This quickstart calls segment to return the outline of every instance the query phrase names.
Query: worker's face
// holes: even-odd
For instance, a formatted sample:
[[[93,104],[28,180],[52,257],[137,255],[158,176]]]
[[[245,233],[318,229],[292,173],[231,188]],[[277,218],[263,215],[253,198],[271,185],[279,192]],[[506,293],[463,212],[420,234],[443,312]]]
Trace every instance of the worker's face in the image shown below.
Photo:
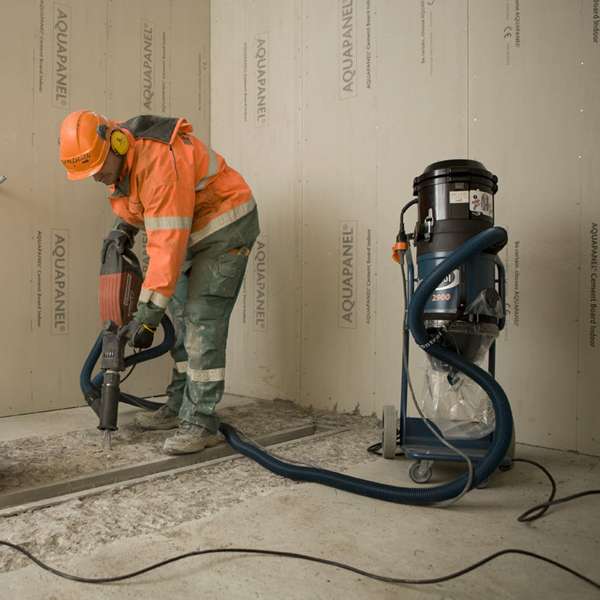
[[[100,171],[93,175],[94,180],[108,186],[115,184],[117,181],[121,170],[122,162],[124,157],[118,155],[111,150],[110,150],[104,163]]]

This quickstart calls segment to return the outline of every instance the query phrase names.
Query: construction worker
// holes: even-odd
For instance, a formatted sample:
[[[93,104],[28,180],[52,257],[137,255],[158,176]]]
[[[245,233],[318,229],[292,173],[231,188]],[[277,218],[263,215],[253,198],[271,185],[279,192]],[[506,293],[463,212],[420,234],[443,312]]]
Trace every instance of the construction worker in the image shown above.
[[[104,243],[115,245],[122,250],[133,245],[133,238],[138,229],[145,229],[147,237],[146,249],[149,261],[135,316],[122,331],[133,347],[146,348],[152,344],[153,335],[167,307],[175,326],[177,341],[171,353],[175,364],[167,391],[168,402],[157,411],[137,415],[137,425],[148,430],[179,429],[163,445],[167,454],[182,454],[200,451],[221,441],[215,409],[224,392],[225,354],[230,316],[240,289],[251,249],[259,232],[256,203],[246,182],[221,156],[192,134],[192,126],[185,119],[143,115],[118,123],[92,111],[81,110],[69,114],[62,123],[60,133],[60,158],[71,181],[91,177],[110,188],[109,200],[118,219]]]

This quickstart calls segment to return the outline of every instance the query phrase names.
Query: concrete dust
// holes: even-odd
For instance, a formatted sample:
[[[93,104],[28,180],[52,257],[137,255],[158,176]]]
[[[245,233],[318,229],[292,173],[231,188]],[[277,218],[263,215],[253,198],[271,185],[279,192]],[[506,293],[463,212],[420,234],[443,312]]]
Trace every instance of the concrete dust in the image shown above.
[[[270,494],[272,490],[301,485],[273,474],[245,458],[238,458],[174,475],[169,475],[123,489],[109,491],[96,496],[72,500],[54,506],[22,513],[3,519],[0,523],[0,538],[24,545],[41,558],[56,566],[76,554],[86,554],[98,547],[118,539],[159,532],[168,537],[171,529],[188,521],[210,517],[232,506],[254,497]],[[120,432],[112,454],[102,453],[97,431],[87,431],[41,439],[16,440],[2,445],[2,451],[9,455],[13,469],[2,479],[5,486],[9,481],[21,486],[25,480],[48,481],[63,477],[159,458],[161,445],[168,432],[140,433],[132,427]],[[380,436],[376,418],[352,415],[316,414],[288,402],[256,402],[223,410],[222,417],[252,437],[314,421],[319,425],[351,428],[346,432],[318,439],[306,439],[290,442],[276,449],[280,455],[340,471],[375,457],[366,453],[366,447]],[[28,562],[10,550],[0,550],[0,572],[23,567]]]
[[[112,450],[102,447],[103,434],[95,428],[96,418],[90,409],[90,429],[47,436],[22,438],[0,443],[0,492],[13,492],[26,488],[80,477],[103,471],[157,460],[164,457],[161,450],[165,439],[171,435],[173,431],[141,431],[132,424],[126,425],[113,434]],[[313,421],[310,412],[289,402],[270,402],[258,400],[248,404],[224,409],[218,413],[223,420],[232,424],[251,437],[256,437],[271,432],[308,424]]]

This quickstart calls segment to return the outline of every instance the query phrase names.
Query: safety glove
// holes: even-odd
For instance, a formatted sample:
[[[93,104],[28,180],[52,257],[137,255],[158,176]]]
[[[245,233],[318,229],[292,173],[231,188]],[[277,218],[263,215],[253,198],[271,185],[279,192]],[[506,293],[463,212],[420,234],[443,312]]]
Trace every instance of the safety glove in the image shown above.
[[[119,335],[127,340],[130,346],[140,349],[146,349],[152,346],[154,335],[157,327],[141,322],[135,318],[134,318],[119,330]]]
[[[108,234],[103,241],[101,256],[101,259],[104,264],[106,259],[106,255],[110,247],[116,248],[118,254],[123,254],[134,246],[135,234],[137,233],[137,229],[125,223],[120,223],[113,229]]]
[[[154,334],[164,314],[164,309],[157,306],[151,302],[138,302],[137,309],[132,320],[120,330],[120,334],[126,337],[130,346],[142,349],[148,348],[152,345]]]

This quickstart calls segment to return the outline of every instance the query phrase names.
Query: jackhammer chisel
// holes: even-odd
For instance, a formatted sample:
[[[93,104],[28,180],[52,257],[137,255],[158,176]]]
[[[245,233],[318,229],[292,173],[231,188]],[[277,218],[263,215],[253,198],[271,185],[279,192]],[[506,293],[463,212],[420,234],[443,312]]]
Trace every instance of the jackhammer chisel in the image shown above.
[[[103,329],[102,338],[101,368],[103,372],[103,379],[101,391],[99,416],[100,420],[98,428],[104,432],[104,443],[110,450],[112,432],[117,430],[118,406],[121,397],[120,386],[121,373],[125,368],[124,352],[126,339],[119,334],[119,329],[116,323],[112,321],[108,321]]]

